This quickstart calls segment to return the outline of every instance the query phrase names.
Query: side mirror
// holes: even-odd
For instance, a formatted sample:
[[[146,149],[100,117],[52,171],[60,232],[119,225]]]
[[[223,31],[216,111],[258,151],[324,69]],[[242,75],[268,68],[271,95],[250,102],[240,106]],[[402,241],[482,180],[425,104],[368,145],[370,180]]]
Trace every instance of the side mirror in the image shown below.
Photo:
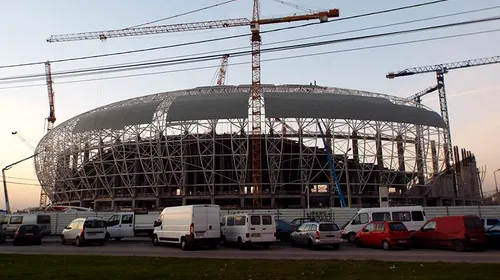
[[[73,228],[69,226],[68,226],[67,226],[64,228],[69,230]]]

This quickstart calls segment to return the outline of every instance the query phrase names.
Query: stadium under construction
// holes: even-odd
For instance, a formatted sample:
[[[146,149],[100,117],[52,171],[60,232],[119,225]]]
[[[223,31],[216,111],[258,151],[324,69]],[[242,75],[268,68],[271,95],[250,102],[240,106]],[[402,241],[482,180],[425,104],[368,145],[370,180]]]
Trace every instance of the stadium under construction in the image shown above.
[[[202,87],[143,96],[107,105],[76,116],[52,129],[39,143],[36,149],[35,166],[40,183],[54,205],[68,205],[88,207],[98,210],[126,208],[157,208],[176,205],[200,203],[215,203],[225,207],[251,208],[253,196],[249,114],[250,85]],[[339,195],[336,182],[353,208],[379,205],[379,188],[388,187],[390,205],[417,204],[428,206],[443,205],[475,205],[480,203],[481,191],[475,158],[471,152],[455,150],[456,182],[447,167],[444,152],[444,132],[446,125],[440,115],[420,104],[397,97],[362,91],[307,85],[262,85],[265,107],[261,140],[262,150],[262,208],[328,207],[339,206]],[[332,156],[325,151],[325,142]]]

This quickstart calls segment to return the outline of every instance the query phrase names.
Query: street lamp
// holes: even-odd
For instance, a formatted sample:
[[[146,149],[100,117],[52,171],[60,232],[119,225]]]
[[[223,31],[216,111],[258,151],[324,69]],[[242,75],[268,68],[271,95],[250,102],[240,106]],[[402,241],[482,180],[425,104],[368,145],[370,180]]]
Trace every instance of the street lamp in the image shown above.
[[[495,186],[496,190],[495,197],[496,195],[497,204],[500,204],[499,193],[497,181],[496,176],[496,172],[500,171],[500,168],[494,171],[494,173]]]
[[[346,175],[346,184],[348,200],[348,206],[350,209],[352,205],[351,198],[351,190],[350,185],[349,174],[348,163],[347,154],[351,149],[350,147],[344,154],[344,164]]]

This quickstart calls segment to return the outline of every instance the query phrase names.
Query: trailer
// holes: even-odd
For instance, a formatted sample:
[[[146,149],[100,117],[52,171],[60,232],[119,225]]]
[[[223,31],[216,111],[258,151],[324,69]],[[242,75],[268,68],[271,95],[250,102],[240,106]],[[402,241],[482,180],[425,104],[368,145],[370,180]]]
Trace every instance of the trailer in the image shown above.
[[[111,239],[120,240],[123,238],[143,236],[147,236],[151,237],[153,233],[154,227],[154,222],[159,219],[160,212],[149,213],[146,211],[136,211],[132,212],[125,212],[117,213],[111,216],[106,223],[107,227],[107,231],[106,238],[107,240]]]

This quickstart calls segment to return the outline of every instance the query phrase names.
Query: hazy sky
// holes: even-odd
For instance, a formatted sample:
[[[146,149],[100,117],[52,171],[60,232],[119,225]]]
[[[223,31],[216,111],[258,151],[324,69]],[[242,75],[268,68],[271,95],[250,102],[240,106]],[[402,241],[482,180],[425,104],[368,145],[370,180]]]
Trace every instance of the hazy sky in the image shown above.
[[[220,0],[191,0],[187,1],[159,0],[134,1],[108,0],[67,1],[63,0],[41,1],[37,0],[9,1],[3,0],[0,12],[0,66],[5,65],[52,60],[168,45],[184,42],[241,34],[249,31],[248,27],[112,39],[105,42],[91,40],[62,43],[46,43],[46,39],[53,34],[126,28],[224,1]],[[314,80],[320,85],[372,91],[406,97],[436,83],[435,75],[428,74],[390,80],[385,78],[386,72],[412,67],[499,55],[500,32],[491,33],[411,44],[262,63],[262,82],[276,84],[308,84]],[[500,64],[452,71],[446,77],[453,144],[474,152],[481,166],[487,166],[485,191],[494,190],[493,171],[500,168],[499,133],[499,88],[498,72]],[[124,99],[164,91],[209,85],[217,69],[170,73],[121,79],[99,80],[111,76],[162,71],[219,64],[215,61],[210,62],[119,73],[80,77],[54,78],[57,124],[93,108]],[[0,81],[1,106],[0,115],[0,163],[1,167],[30,155],[32,151],[11,131],[19,131],[34,147],[44,134],[44,119],[48,114],[47,90],[43,79],[26,83]],[[452,0],[445,3],[403,11],[265,34],[262,38],[264,44],[279,41],[352,30],[473,10],[500,5],[496,0]],[[53,72],[189,54],[206,51],[219,51],[230,48],[249,46],[249,36],[230,40],[128,55],[51,64]],[[263,54],[262,59],[293,55],[348,49],[496,29],[500,29],[500,21],[485,23],[325,46],[277,53]],[[39,187],[29,185],[37,183],[32,159],[7,171],[10,199],[13,210],[38,204]],[[338,0],[333,2],[325,0],[293,0],[289,2],[318,9],[339,8],[341,18],[425,1],[367,0]],[[408,24],[287,43],[292,44],[344,38],[495,16],[500,14],[500,8]],[[235,18],[252,18],[252,0],[240,0],[220,7],[157,23],[164,24]],[[261,18],[301,12],[271,0],[261,0]],[[228,67],[227,84],[249,84],[251,80],[249,64]],[[43,63],[36,66],[0,69],[0,79],[20,75],[45,73]],[[424,103],[436,110],[440,107],[435,93],[423,99]],[[249,56],[230,59],[230,63],[251,61]],[[293,25],[293,23],[261,27],[266,30]],[[90,82],[64,83],[76,79],[98,79]],[[4,207],[3,191],[0,193],[0,208]],[[40,85],[31,87],[11,88],[23,85]]]

